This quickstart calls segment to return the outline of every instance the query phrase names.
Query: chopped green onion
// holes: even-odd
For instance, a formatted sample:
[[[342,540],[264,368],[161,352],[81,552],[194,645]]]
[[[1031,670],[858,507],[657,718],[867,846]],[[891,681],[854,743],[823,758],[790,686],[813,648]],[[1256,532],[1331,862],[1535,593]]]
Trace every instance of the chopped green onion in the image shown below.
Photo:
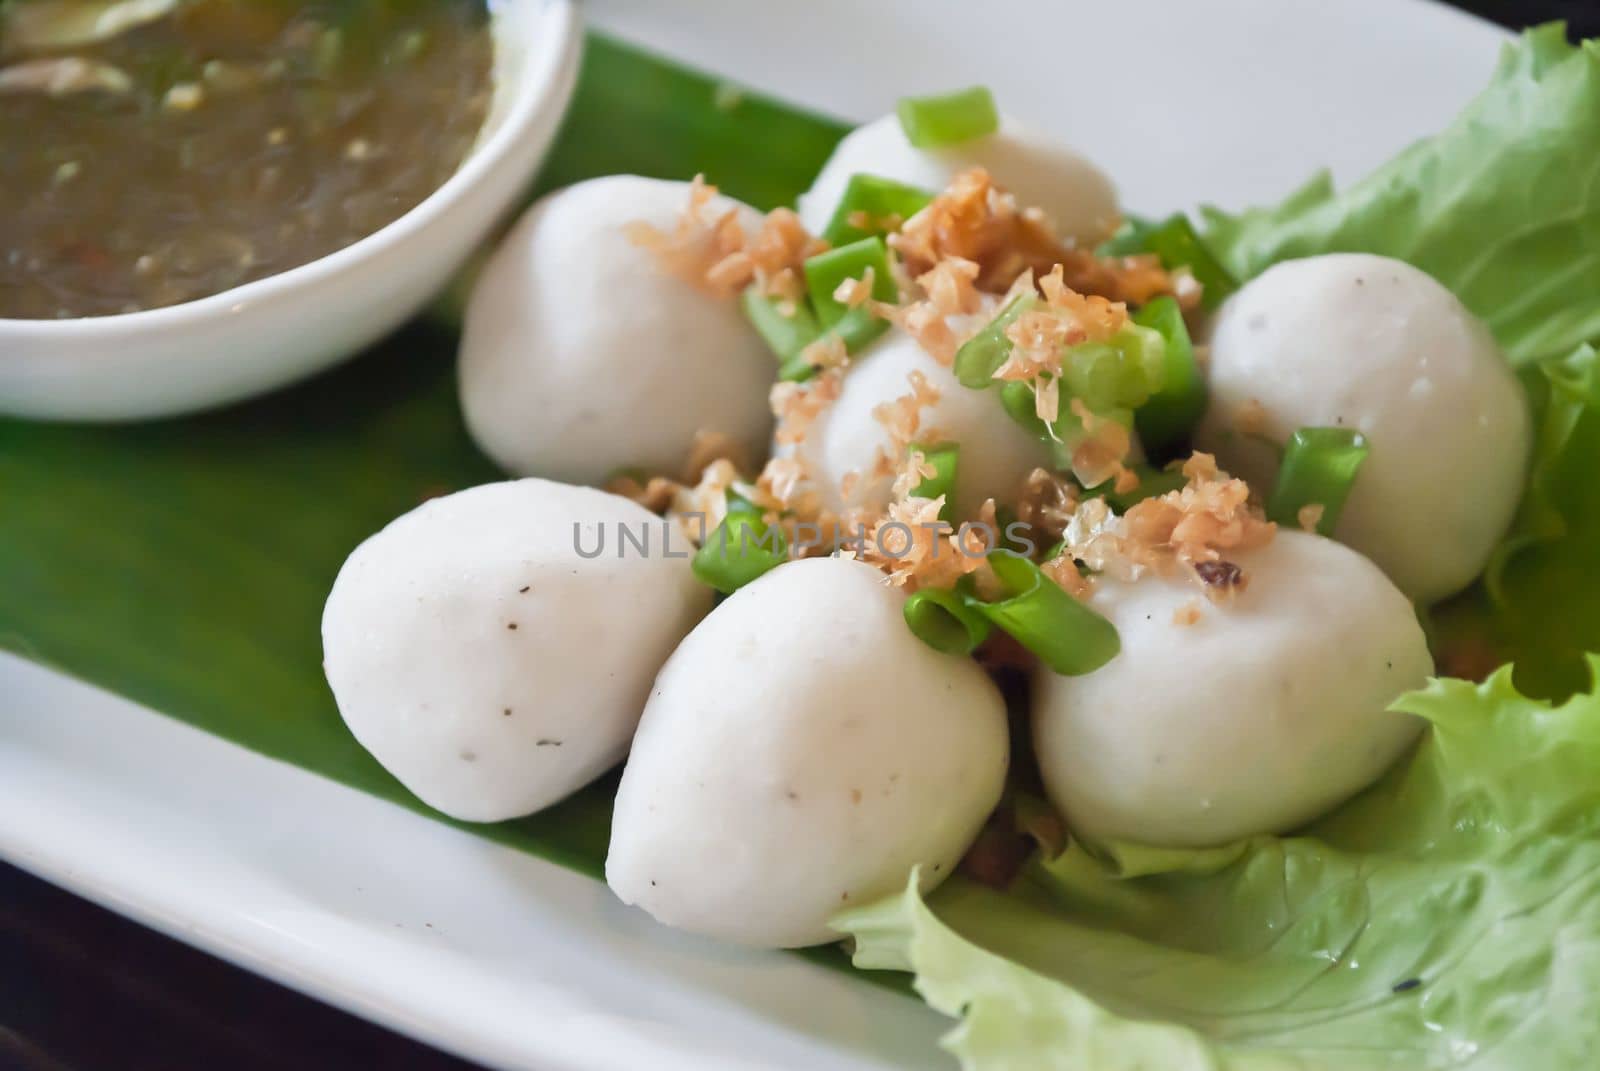
[[[953,489],[958,470],[960,446],[955,443],[942,443],[935,446],[912,446],[913,450],[921,454],[925,462],[935,469],[934,475],[926,478],[912,491],[912,496],[931,500],[944,495],[946,500],[940,515],[943,520],[951,520],[952,506],[949,497]]]
[[[968,655],[987,639],[992,629],[989,619],[970,604],[969,586],[964,581],[956,590],[923,588],[908,598],[903,609],[904,619],[914,635],[936,650],[947,654]]]
[[[928,191],[889,179],[865,173],[858,173],[851,176],[841,200],[821,235],[831,246],[840,247],[885,232],[884,222],[911,218],[931,201],[934,195]],[[858,226],[851,218],[863,218],[871,224],[867,227]]]
[[[911,145],[918,148],[939,148],[973,140],[995,132],[1000,126],[999,115],[991,92],[986,87],[978,86],[941,95],[903,98],[897,102],[897,113],[903,130]]]
[[[949,492],[956,478],[960,447],[955,443],[942,443],[934,446],[915,445],[910,449],[921,454],[925,462],[935,469],[935,474],[923,480],[912,492],[913,496],[932,499]]]
[[[1164,378],[1165,342],[1157,331],[1129,323],[1108,341],[1080,343],[1065,350],[1062,355],[1063,384],[1069,394],[1081,400],[1093,411],[1140,407],[1160,388]]]
[[[1001,384],[1000,399],[1003,407],[1013,420],[1052,449],[1052,466],[1062,471],[1071,467],[1073,452],[1083,441],[1087,433],[1080,418],[1064,403],[1055,422],[1048,424],[1036,414],[1036,390],[1031,382],[1009,381]],[[1134,413],[1124,408],[1111,408],[1094,415],[1131,427]]]
[[[1051,468],[1060,471],[1070,470],[1072,463],[1072,454],[1083,438],[1081,422],[1068,408],[1062,412],[1053,426],[1039,417],[1036,411],[1036,392],[1032,383],[1019,381],[1008,381],[1000,386],[1000,399],[1003,407],[1012,420],[1044,444],[1051,451]]]
[[[741,509],[730,512],[699,549],[690,564],[696,578],[725,594],[729,594],[764,574],[787,560],[787,546],[781,530],[766,524],[759,512]]]
[[[1203,288],[1201,303],[1207,310],[1213,310],[1239,286],[1196,232],[1187,216],[1180,213],[1158,223],[1126,228],[1100,248],[1102,255],[1130,255],[1138,253],[1152,253],[1158,256],[1163,266],[1170,270],[1186,266]]]
[[[1165,341],[1159,331],[1131,322],[1108,341],[1082,343],[1063,351],[1063,384],[1071,395],[1082,399],[1092,411],[1140,406],[1163,385],[1166,372]],[[1004,364],[1014,347],[1006,332],[1021,316],[1038,306],[1038,296],[1025,293],[1014,299],[986,326],[959,348],[952,366],[960,383],[972,389],[982,389],[992,385],[995,372]]]
[[[889,321],[877,316],[865,307],[858,307],[848,311],[845,316],[827,330],[826,334],[838,336],[843,342],[847,353],[854,355],[889,329]]]
[[[1116,407],[1137,409],[1165,387],[1167,360],[1165,336],[1155,328],[1130,319],[1110,341],[1117,349],[1122,361],[1121,393]]]
[[[805,382],[814,376],[818,369],[810,360],[805,357],[803,351],[785,360],[780,364],[778,377],[781,381],[790,382]]]
[[[1121,394],[1122,378],[1122,362],[1118,349],[1106,342],[1090,342],[1075,346],[1062,354],[1062,372],[1065,388],[1072,395],[1082,400],[1092,411],[1113,406]]]
[[[1139,478],[1139,485],[1131,491],[1118,493],[1114,488],[1115,480],[1109,480],[1083,492],[1086,498],[1103,498],[1114,511],[1121,514],[1140,502],[1183,488],[1188,483],[1187,479],[1179,469],[1157,469],[1144,465],[1130,466]]]
[[[1158,456],[1173,450],[1186,440],[1203,414],[1206,404],[1205,386],[1195,359],[1194,350],[1182,312],[1174,298],[1165,295],[1147,303],[1132,316],[1135,324],[1158,333],[1164,339],[1162,384],[1135,415],[1136,426],[1145,449]]]
[[[1037,305],[1038,297],[1032,294],[1023,294],[1009,302],[992,321],[959,348],[954,360],[953,369],[958,379],[964,386],[974,389],[983,389],[992,386],[994,373],[1004,364],[1014,345],[1005,333],[1012,323]]]
[[[1042,573],[1038,565],[1025,558],[1000,551],[988,555],[988,562],[1008,594],[1002,601],[989,603],[970,596],[967,604],[1020,643],[1058,674],[1073,676],[1089,673],[1103,666],[1120,652],[1120,639],[1114,625],[1089,607],[1078,601]]]
[[[833,297],[842,282],[864,278],[868,268],[873,271],[872,297],[878,301],[893,302],[898,300],[898,290],[889,262],[887,248],[881,237],[874,236],[818,254],[806,260],[803,269],[813,305],[819,321],[827,333],[836,334],[844,341],[847,351],[853,354],[888,328],[888,323],[863,306],[851,308]]]
[[[760,507],[730,486],[725,492],[725,500],[728,513],[751,513],[761,515],[763,511]]]
[[[1306,427],[1296,431],[1286,447],[1279,473],[1267,505],[1268,518],[1284,526],[1298,526],[1300,513],[1306,506],[1319,506],[1323,509],[1315,529],[1320,535],[1329,536],[1335,528],[1349,493],[1371,448],[1365,436],[1351,429],[1332,427]]]
[[[996,549],[1005,550],[1023,556],[1031,556],[1037,552],[1037,544],[1031,539],[1031,533],[1035,530],[1029,525],[1018,525],[1019,519],[1014,508],[1004,505],[996,505],[995,527],[997,531]]]
[[[1005,381],[1000,388],[1000,398],[1004,409],[1013,420],[1037,438],[1048,441],[1054,438],[1051,427],[1037,413],[1036,392],[1032,383],[1021,381]]]
[[[753,284],[743,292],[741,303],[746,316],[781,363],[793,358],[821,335],[821,328],[815,316],[805,304],[794,301],[792,314],[786,314],[781,308],[783,301],[762,293],[758,284]]]
[[[881,237],[873,236],[811,256],[804,262],[803,269],[810,294],[820,322],[825,327],[833,327],[852,310],[833,296],[844,281],[863,279],[868,268],[873,272],[872,297],[882,301],[895,301],[898,294],[888,258],[886,245]]]

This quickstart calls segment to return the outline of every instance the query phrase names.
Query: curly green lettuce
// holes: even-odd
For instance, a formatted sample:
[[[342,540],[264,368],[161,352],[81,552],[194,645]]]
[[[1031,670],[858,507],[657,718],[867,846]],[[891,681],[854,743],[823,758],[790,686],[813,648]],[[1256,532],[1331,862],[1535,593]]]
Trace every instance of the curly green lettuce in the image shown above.
[[[962,1020],[944,1042],[966,1068],[982,1071],[1329,1071],[1469,1069],[1473,1071],[1578,1071],[1594,1067],[1600,1048],[1600,697],[1583,694],[1557,707],[1522,696],[1504,670],[1481,686],[1445,679],[1396,703],[1432,726],[1412,756],[1378,785],[1295,838],[1262,838],[1210,851],[1151,851],[1116,845],[1093,854],[1081,846],[1031,867],[1008,893],[955,879],[925,903],[915,891],[843,915],[837,924],[855,938],[857,966],[912,971],[916,988],[936,1008]]]
[[[1586,344],[1564,358],[1539,362],[1522,372],[1536,413],[1534,453],[1524,498],[1512,528],[1491,559],[1481,585],[1436,612],[1446,669],[1473,674],[1493,665],[1515,662],[1518,687],[1530,694],[1559,699],[1583,687],[1588,676],[1584,653],[1600,649],[1600,570],[1596,566],[1600,542],[1600,355]]]
[[[1363,251],[1397,257],[1430,272],[1489,325],[1528,385],[1538,424],[1535,461],[1519,519],[1477,588],[1437,611],[1442,665],[1449,671],[1477,675],[1511,660],[1517,664],[1517,684],[1532,694],[1560,698],[1583,686],[1585,652],[1600,650],[1600,569],[1593,568],[1600,535],[1600,408],[1592,343],[1600,342],[1600,42],[1570,45],[1560,24],[1532,30],[1506,46],[1490,84],[1447,129],[1410,147],[1372,175],[1340,193],[1322,173],[1274,207],[1231,214],[1208,208],[1206,241],[1229,269],[1246,278],[1283,259],[1340,251]]]
[[[1206,242],[1233,273],[1247,279],[1280,260],[1339,251],[1364,251],[1397,257],[1431,273],[1489,325],[1514,363],[1521,365],[1570,353],[1584,343],[1600,340],[1600,42],[1570,45],[1559,23],[1534,29],[1506,47],[1490,84],[1445,131],[1415,144],[1362,182],[1336,193],[1328,176],[1321,174],[1278,206],[1234,215],[1208,208]]]

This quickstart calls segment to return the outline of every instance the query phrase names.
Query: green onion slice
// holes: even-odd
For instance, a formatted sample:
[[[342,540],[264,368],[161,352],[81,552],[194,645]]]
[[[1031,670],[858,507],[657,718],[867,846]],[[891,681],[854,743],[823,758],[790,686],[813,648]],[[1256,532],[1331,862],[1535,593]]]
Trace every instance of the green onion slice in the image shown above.
[[[691,561],[691,567],[695,577],[724,594],[729,594],[759,577],[787,560],[787,546],[781,530],[766,523],[759,512],[741,509],[730,512],[710,535]]]
[[[947,654],[969,655],[987,639],[993,627],[987,617],[969,604],[970,595],[962,589],[971,587],[964,581],[956,590],[927,588],[919,590],[908,598],[903,609],[904,619],[914,635],[936,650]]]
[[[933,446],[914,445],[911,450],[921,454],[926,462],[935,469],[934,475],[926,478],[912,491],[913,496],[929,499],[945,496],[945,503],[940,512],[941,520],[952,521],[953,509],[950,499],[958,471],[960,447],[955,443],[941,443]]]
[[[860,352],[864,347],[888,330],[890,324],[863,306],[848,311],[846,315],[829,329],[827,333],[839,336],[844,343],[846,352],[853,355]]]
[[[1122,361],[1121,393],[1116,407],[1135,408],[1143,406],[1150,398],[1164,389],[1167,378],[1166,338],[1159,330],[1131,319],[1112,339],[1111,344],[1117,348]]]
[[[1187,216],[1179,213],[1157,223],[1130,222],[1096,252],[1106,256],[1124,256],[1142,253],[1154,253],[1168,270],[1187,267],[1203,288],[1201,303],[1208,310],[1213,310],[1238,288],[1237,283],[1199,236]]]
[[[1062,354],[1063,385],[1069,395],[1080,399],[1094,412],[1116,409],[1131,409],[1144,405],[1164,382],[1165,342],[1158,331],[1130,322],[1108,341],[1083,343],[1069,348]]]
[[[1120,638],[1114,626],[1102,616],[1067,593],[1030,560],[998,550],[988,556],[989,563],[1008,594],[998,602],[983,602],[974,596],[967,599],[968,605],[985,616],[993,625],[1005,631],[1057,673],[1068,676],[1085,675],[1106,664],[1120,652]]]
[[[1073,453],[1087,436],[1082,421],[1064,400],[1056,421],[1048,424],[1037,415],[1035,389],[1032,383],[1021,381],[1009,381],[1001,384],[1000,401],[1011,419],[1052,449],[1052,465],[1059,470],[1071,469]],[[1095,415],[1131,427],[1134,417],[1132,411],[1122,408],[1111,408]]]
[[[805,357],[802,351],[785,360],[780,364],[778,377],[781,381],[792,382],[803,382],[813,377],[817,371],[817,366]]]
[[[1134,324],[1159,334],[1163,341],[1162,355],[1163,373],[1160,385],[1144,405],[1138,408],[1134,419],[1142,444],[1151,454],[1159,456],[1174,450],[1187,440],[1204,413],[1206,402],[1204,381],[1196,362],[1193,345],[1181,310],[1174,297],[1164,296],[1151,301],[1133,314]]]
[[[1033,556],[1037,551],[1037,544],[1028,534],[1033,531],[1032,526],[1018,524],[1019,519],[1014,508],[997,504],[995,522],[997,533],[996,548],[1009,551],[1022,556]]]
[[[1148,235],[1147,241],[1151,249],[1168,268],[1187,267],[1203,288],[1201,303],[1208,310],[1213,310],[1238,289],[1238,283],[1199,237],[1187,216],[1179,214],[1166,221]]]
[[[911,145],[918,148],[937,148],[958,144],[988,135],[999,129],[1000,119],[992,94],[986,87],[977,86],[941,95],[901,98],[897,104],[897,114],[904,132]]]
[[[1042,442],[1057,447],[1053,460],[1057,468],[1064,469],[1070,466],[1070,454],[1082,440],[1083,432],[1080,419],[1065,405],[1054,424],[1046,422],[1037,415],[1035,386],[1031,383],[1022,381],[1007,381],[1000,386],[1000,399],[1003,407],[1012,420]]]
[[[1013,344],[1005,333],[1011,324],[1038,304],[1038,296],[1031,294],[1022,294],[1008,303],[992,321],[959,348],[954,360],[953,369],[959,381],[968,388],[983,389],[992,386],[994,373],[1004,364],[1011,352]]]
[[[1117,514],[1121,514],[1141,502],[1185,487],[1188,481],[1179,468],[1156,469],[1146,465],[1130,466],[1139,478],[1139,486],[1130,491],[1119,493],[1114,490],[1114,481],[1108,481],[1084,492],[1084,498],[1103,498]]]
[[[882,238],[874,236],[818,254],[806,260],[803,269],[812,303],[822,328],[843,338],[847,352],[855,353],[886,330],[889,324],[865,307],[850,308],[833,296],[840,284],[847,280],[864,278],[868,267],[873,272],[872,297],[878,301],[895,302],[899,296],[888,258],[887,248]]]
[[[1277,480],[1267,503],[1268,518],[1284,526],[1298,526],[1300,511],[1307,506],[1319,505],[1323,512],[1315,528],[1320,535],[1330,536],[1336,526],[1349,493],[1371,448],[1365,436],[1351,429],[1335,427],[1305,427],[1295,432],[1286,447]]]
[[[758,516],[762,515],[763,511],[758,505],[730,486],[725,492],[725,500],[728,513],[735,513],[739,512],[752,513]]]
[[[953,487],[957,472],[960,449],[957,443],[942,443],[932,446],[913,445],[911,450],[922,455],[925,461],[936,470],[934,475],[923,480],[911,493],[916,497],[932,499],[949,493]]]
[[[1062,367],[1063,385],[1069,395],[1079,398],[1093,411],[1114,406],[1122,393],[1122,361],[1118,350],[1108,342],[1090,342],[1075,346],[1062,353]]]
[[[934,198],[931,192],[890,179],[865,173],[851,175],[841,200],[821,235],[831,246],[839,247],[886,232],[881,222],[897,219],[903,222],[922,210]],[[850,221],[859,214],[872,224],[868,229]]]
[[[1093,410],[1138,407],[1164,385],[1166,374],[1166,340],[1156,328],[1130,322],[1108,341],[1083,343],[1066,350],[1062,356],[1064,386],[1071,395],[1082,399]],[[998,316],[959,348],[952,366],[960,383],[972,389],[991,387],[995,373],[1008,358],[1014,345],[1005,333],[1013,323],[1040,303],[1037,295],[1023,294],[1008,303]]]
[[[898,293],[888,258],[887,247],[881,237],[873,236],[811,256],[804,262],[803,269],[814,308],[823,327],[833,327],[853,310],[833,297],[840,284],[848,280],[863,278],[869,267],[873,273],[872,295],[876,300],[892,302],[898,299]]]
[[[763,294],[758,284],[753,284],[742,293],[741,303],[746,316],[781,363],[795,357],[821,335],[821,327],[816,317],[805,303],[795,302],[792,314],[786,315],[782,308],[783,302],[779,299]]]
[[[1000,399],[1003,407],[1012,420],[1039,439],[1046,441],[1053,441],[1053,428],[1037,415],[1035,389],[1032,383],[1021,381],[1006,381],[1000,385]]]

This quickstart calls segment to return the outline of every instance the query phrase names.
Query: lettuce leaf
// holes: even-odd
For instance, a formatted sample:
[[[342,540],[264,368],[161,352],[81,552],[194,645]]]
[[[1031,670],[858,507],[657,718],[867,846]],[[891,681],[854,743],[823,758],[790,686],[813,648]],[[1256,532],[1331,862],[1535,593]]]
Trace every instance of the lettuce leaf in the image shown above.
[[[982,1071],[1344,1071],[1387,1068],[1493,1071],[1575,1071],[1594,1067],[1600,1034],[1600,698],[1583,694],[1558,707],[1523,697],[1505,669],[1481,686],[1443,679],[1395,704],[1432,724],[1413,755],[1379,784],[1298,837],[1258,839],[1212,851],[1156,851],[1114,846],[1094,855],[1078,844],[1053,861],[1036,863],[1007,894],[955,878],[925,904],[915,891],[842,915],[838,925],[856,939],[858,967],[908,970],[929,1004],[963,1021],[944,1041],[966,1068]]]
[[[1496,552],[1484,579],[1491,598],[1503,606],[1509,599],[1505,574],[1512,560],[1524,551],[1560,541],[1600,522],[1600,501],[1586,492],[1589,481],[1573,479],[1570,470],[1574,459],[1583,455],[1587,419],[1600,411],[1600,370],[1595,349],[1586,343],[1564,359],[1541,362],[1521,376],[1535,411],[1535,442],[1526,491],[1512,529]]]
[[[1212,208],[1205,211],[1208,245],[1239,278],[1248,278],[1281,260],[1336,251],[1365,251],[1401,258],[1434,275],[1490,326],[1513,362],[1521,366],[1543,358],[1560,357],[1600,337],[1600,42],[1569,45],[1559,23],[1533,29],[1506,47],[1490,84],[1446,130],[1409,148],[1372,175],[1339,194],[1322,174],[1276,207],[1231,215]]]
[[[1523,688],[1545,696],[1565,695],[1581,686],[1583,652],[1600,650],[1600,571],[1595,568],[1596,549],[1600,547],[1600,382],[1600,356],[1587,344],[1564,359],[1536,364],[1530,390],[1537,416],[1535,449],[1527,489],[1514,526],[1490,563],[1483,582],[1502,640],[1500,659],[1519,662],[1517,679]]]
[[[1506,46],[1490,84],[1445,131],[1414,145],[1366,179],[1339,193],[1326,174],[1319,174],[1277,206],[1231,214],[1207,208],[1207,243],[1228,268],[1244,279],[1283,259],[1339,251],[1367,251],[1401,258],[1433,274],[1489,324],[1529,388],[1538,420],[1537,450],[1526,497],[1515,527],[1493,558],[1482,584],[1435,612],[1442,668],[1476,678],[1509,661],[1517,662],[1516,683],[1531,695],[1562,698],[1584,685],[1584,652],[1600,650],[1600,572],[1592,565],[1600,537],[1600,396],[1593,343],[1600,342],[1600,42],[1570,45],[1560,23],[1532,30]]]
[[[1440,667],[1455,675],[1478,677],[1499,664],[1514,661],[1517,686],[1527,694],[1550,698],[1566,697],[1586,684],[1585,652],[1600,650],[1600,569],[1596,569],[1596,549],[1600,546],[1600,353],[1585,344],[1563,358],[1538,362],[1521,373],[1535,411],[1535,443],[1527,490],[1512,528],[1491,559],[1481,586],[1435,611]]]

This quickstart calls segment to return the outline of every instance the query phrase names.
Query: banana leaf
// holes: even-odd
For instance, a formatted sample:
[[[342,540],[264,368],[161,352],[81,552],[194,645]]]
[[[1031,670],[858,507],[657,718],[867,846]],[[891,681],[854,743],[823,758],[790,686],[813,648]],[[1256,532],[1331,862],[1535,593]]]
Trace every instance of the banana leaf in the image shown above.
[[[0,420],[0,646],[113,691],[221,737],[438,818],[379,766],[344,729],[322,675],[319,626],[323,601],[345,556],[366,536],[428,497],[502,477],[471,443],[460,419],[454,381],[455,335],[446,327],[419,320],[339,370],[259,401],[195,417],[128,426],[79,426]],[[727,192],[765,209],[792,201],[812,178],[846,127],[738,90],[600,36],[590,36],[575,100],[534,193],[597,175],[626,172],[684,180],[701,171]],[[465,829],[598,877],[608,838],[613,776],[532,819]]]

